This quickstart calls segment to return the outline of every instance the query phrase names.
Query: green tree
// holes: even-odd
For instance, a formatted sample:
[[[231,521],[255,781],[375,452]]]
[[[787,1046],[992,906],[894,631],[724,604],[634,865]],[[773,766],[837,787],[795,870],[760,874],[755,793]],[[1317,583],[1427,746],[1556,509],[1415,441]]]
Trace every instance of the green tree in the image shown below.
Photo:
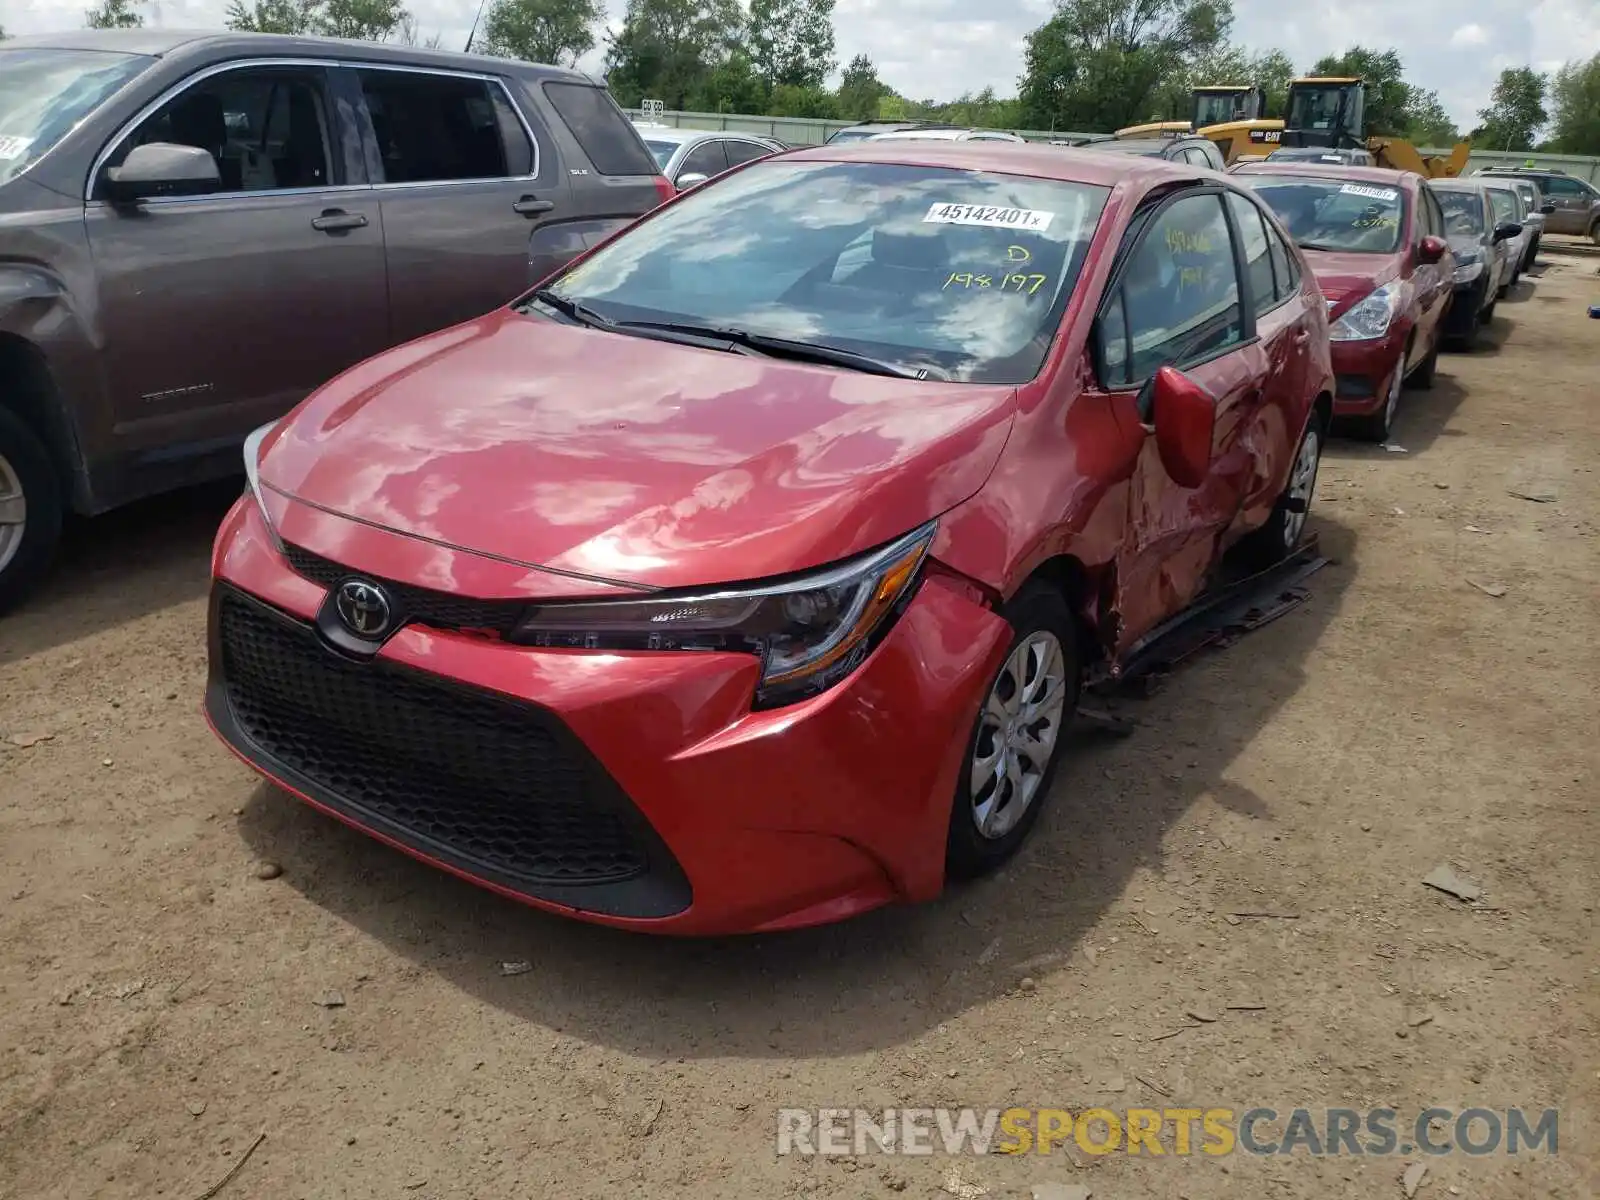
[[[1407,133],[1411,89],[1403,77],[1403,64],[1396,50],[1377,51],[1355,45],[1340,55],[1325,56],[1314,64],[1310,74],[1320,76],[1353,76],[1362,78],[1365,84],[1365,133],[1400,138]]]
[[[1403,132],[1406,139],[1419,147],[1447,148],[1455,143],[1460,136],[1456,126],[1441,102],[1436,91],[1426,90],[1413,86],[1410,90],[1406,110],[1406,126]]]
[[[313,32],[331,37],[382,42],[397,34],[410,15],[399,0],[321,0]]]
[[[728,61],[744,35],[744,16],[738,0],[628,0],[620,30],[607,35],[606,67],[612,92],[623,107],[636,107],[643,98],[661,99],[668,109],[683,109],[690,95],[701,93],[709,76]]]
[[[772,88],[757,74],[751,59],[743,49],[735,49],[726,59],[706,73],[689,97],[687,107],[696,111],[754,114],[768,113]]]
[[[767,111],[769,115],[778,116],[831,120],[840,117],[837,97],[824,87],[780,84],[772,88]]]
[[[1478,113],[1483,123],[1472,135],[1472,140],[1486,149],[1521,151],[1533,148],[1536,132],[1550,119],[1544,104],[1548,83],[1547,77],[1529,67],[1503,69],[1491,95],[1489,106]]]
[[[595,45],[593,27],[604,18],[604,8],[600,0],[497,0],[485,18],[480,40],[475,40],[474,47],[491,54],[541,63],[571,65]]]
[[[1025,69],[1019,85],[1020,118],[1030,127],[1080,131],[1112,129],[1145,119],[1167,80],[1189,71],[1202,56],[1225,42],[1232,20],[1231,0],[1059,0],[1053,16],[1028,36],[1025,48]]]
[[[1554,112],[1551,149],[1558,153],[1600,155],[1600,53],[1587,60],[1573,60],[1562,66],[1555,75],[1551,90]]]
[[[103,0],[98,7],[85,11],[86,27],[94,29],[115,29],[138,28],[144,26],[144,17],[134,9],[134,0]]]
[[[287,34],[307,34],[316,28],[317,15],[317,0],[256,0],[248,8],[243,0],[231,0],[225,18],[227,28],[242,31]]]
[[[879,79],[875,65],[867,55],[858,53],[844,69],[837,95],[841,118],[859,121],[868,120],[877,116],[880,102],[889,90]]]
[[[836,64],[832,16],[835,0],[750,0],[747,39],[750,55],[758,72],[773,87],[787,85],[802,88],[821,88]]]

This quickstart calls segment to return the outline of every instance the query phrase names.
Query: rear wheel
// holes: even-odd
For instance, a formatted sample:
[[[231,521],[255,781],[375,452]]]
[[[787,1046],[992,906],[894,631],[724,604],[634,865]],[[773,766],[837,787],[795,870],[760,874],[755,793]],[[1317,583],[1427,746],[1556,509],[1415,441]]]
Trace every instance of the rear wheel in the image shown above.
[[[957,783],[947,836],[947,874],[954,878],[973,878],[998,868],[1016,853],[1028,835],[1046,799],[1078,700],[1081,676],[1075,626],[1070,609],[1060,592],[1036,581],[1025,586],[1003,612],[1014,631],[1008,654],[993,678],[970,737],[965,769]]]
[[[7,409],[0,408],[0,612],[21,600],[45,574],[59,538],[62,515],[59,487],[46,449],[26,424]]]

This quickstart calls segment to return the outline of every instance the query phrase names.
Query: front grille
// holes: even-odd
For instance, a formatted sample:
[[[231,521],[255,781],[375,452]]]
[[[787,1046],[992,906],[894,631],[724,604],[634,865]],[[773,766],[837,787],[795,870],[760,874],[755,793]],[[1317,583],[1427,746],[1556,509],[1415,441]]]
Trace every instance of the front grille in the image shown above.
[[[489,630],[504,636],[510,633],[520,621],[528,602],[517,600],[480,600],[416,586],[358,572],[297,546],[287,545],[283,553],[295,572],[325,588],[330,588],[343,579],[358,576],[381,584],[390,596],[400,624],[415,623],[448,630]]]
[[[426,853],[451,861],[474,874],[519,889],[613,883],[643,875],[649,868],[654,835],[640,815],[553,713],[380,662],[354,663],[323,648],[312,628],[221,588],[214,612],[215,646],[232,721],[250,745],[313,785],[307,794]]]

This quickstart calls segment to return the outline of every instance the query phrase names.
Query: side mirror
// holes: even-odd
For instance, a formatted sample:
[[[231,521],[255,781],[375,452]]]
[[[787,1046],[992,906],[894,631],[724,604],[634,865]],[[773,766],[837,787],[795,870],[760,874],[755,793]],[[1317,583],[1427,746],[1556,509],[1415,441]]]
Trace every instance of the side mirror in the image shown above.
[[[1504,222],[1495,227],[1493,234],[1493,241],[1497,243],[1515,237],[1521,233],[1522,227],[1520,223],[1514,222]]]
[[[1557,211],[1557,206],[1552,202],[1547,201],[1541,205],[1539,210],[1542,215],[1551,215]]]
[[[1208,477],[1211,465],[1216,409],[1215,399],[1200,385],[1170,366],[1161,366],[1141,390],[1139,405],[1147,420],[1153,418],[1158,451],[1165,470],[1179,486],[1190,489],[1199,487]]]
[[[1430,234],[1422,238],[1418,248],[1417,258],[1419,263],[1426,264],[1434,264],[1440,261],[1448,247],[1444,239]]]
[[[698,172],[688,172],[677,175],[674,185],[681,191],[687,190],[706,182],[709,178],[706,174]]]
[[[120,166],[106,169],[109,195],[114,201],[128,203],[156,196],[200,194],[220,190],[220,172],[215,158],[209,151],[193,146],[165,143],[149,143],[133,148]]]

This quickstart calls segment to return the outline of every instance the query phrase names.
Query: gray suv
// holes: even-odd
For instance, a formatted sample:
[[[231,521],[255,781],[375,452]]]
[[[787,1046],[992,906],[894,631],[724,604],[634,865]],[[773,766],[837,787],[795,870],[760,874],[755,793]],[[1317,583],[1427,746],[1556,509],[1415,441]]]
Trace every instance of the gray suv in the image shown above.
[[[1554,169],[1528,168],[1491,168],[1481,169],[1477,174],[1487,177],[1514,177],[1530,179],[1536,183],[1546,203],[1553,206],[1545,215],[1543,232],[1584,236],[1600,244],[1600,189],[1583,180]]]
[[[673,193],[648,150],[601,84],[577,72],[501,59],[314,38],[131,30],[75,32],[0,42],[0,609],[17,599],[46,569],[65,511],[93,514],[177,485],[237,473],[242,439],[336,374],[389,347],[471,319],[507,302]]]

